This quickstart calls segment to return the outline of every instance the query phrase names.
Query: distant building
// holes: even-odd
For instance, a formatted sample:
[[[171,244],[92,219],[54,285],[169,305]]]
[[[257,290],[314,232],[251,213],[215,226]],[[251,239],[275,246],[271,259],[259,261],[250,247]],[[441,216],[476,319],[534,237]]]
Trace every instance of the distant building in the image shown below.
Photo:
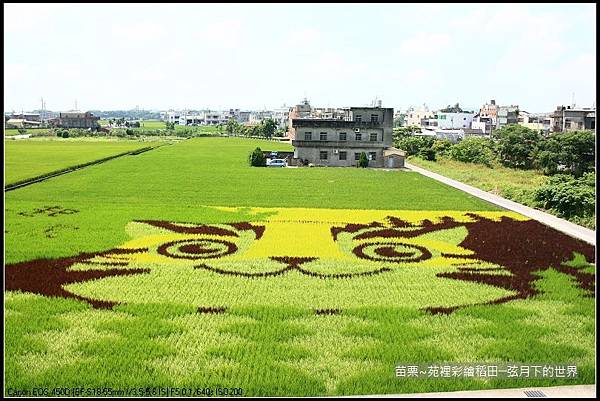
[[[485,135],[490,135],[492,131],[495,126],[495,120],[490,116],[481,116],[480,114],[476,114],[473,118],[471,124],[471,128],[477,130],[481,131]]]
[[[63,128],[74,128],[91,129],[95,130],[100,128],[99,119],[101,118],[94,116],[91,112],[72,111],[67,112],[60,112],[58,118],[52,120],[52,124],[58,127]]]
[[[280,129],[285,129],[287,125],[288,127],[289,121],[289,117],[291,109],[290,107],[285,106],[285,104],[281,107],[273,110],[272,116],[273,120],[277,123],[277,127]]]
[[[164,121],[171,123],[179,123],[182,113],[177,111],[169,110],[171,111],[163,112],[161,114],[161,119]]]
[[[325,119],[311,118],[305,114],[303,118],[291,118],[293,133],[294,158],[307,161],[316,165],[331,166],[356,166],[362,152],[367,155],[370,167],[384,167],[395,168],[404,166],[404,153],[392,146],[393,109],[377,107],[351,107],[345,110],[344,118],[329,118]],[[307,113],[308,105],[304,104],[292,111],[293,114]]]
[[[263,111],[255,111],[250,113],[248,121],[251,124],[258,124],[262,122],[264,120],[268,118],[272,118],[274,114],[270,111],[265,111],[267,110]]]
[[[415,109],[412,108],[407,111],[405,121],[405,126],[422,126],[422,121],[425,120],[435,118],[435,113],[429,110],[425,103],[422,107]]]
[[[7,129],[16,128],[35,128],[40,126],[42,122],[36,121],[29,121],[21,118],[10,118],[5,122],[5,126]]]
[[[486,137],[490,136],[483,131],[479,129],[467,128],[461,128],[447,129],[440,128],[436,129],[422,129],[421,133],[415,134],[416,136],[433,137],[437,139],[444,140],[448,140],[454,143],[456,143],[466,138],[473,137]]]
[[[179,117],[178,124],[180,125],[187,126],[191,126],[204,125],[205,121],[204,115],[190,114],[184,114],[180,116]]]
[[[435,118],[437,121],[437,127],[441,129],[452,129],[471,128],[471,123],[473,119],[475,114],[472,112],[438,112],[435,114]]]
[[[512,124],[518,124],[519,106],[515,105],[509,106],[502,106],[498,107],[497,114],[497,125],[496,123],[497,128]]]
[[[595,130],[595,108],[577,108],[574,106],[558,106],[557,108],[551,116],[553,121],[552,130],[554,132],[560,132],[580,130]]]
[[[24,120],[28,122],[41,122],[41,117],[39,113],[14,113],[9,117],[12,119],[17,119]]]
[[[549,115],[541,114],[534,114],[523,110],[519,110],[519,116],[518,114],[517,124],[528,128],[533,130],[546,132],[550,131],[551,127],[551,120]]]
[[[491,100],[489,104],[487,103],[483,105],[480,109],[479,116],[482,121],[487,122],[489,121],[495,127],[497,123],[498,111],[498,106],[495,100]]]

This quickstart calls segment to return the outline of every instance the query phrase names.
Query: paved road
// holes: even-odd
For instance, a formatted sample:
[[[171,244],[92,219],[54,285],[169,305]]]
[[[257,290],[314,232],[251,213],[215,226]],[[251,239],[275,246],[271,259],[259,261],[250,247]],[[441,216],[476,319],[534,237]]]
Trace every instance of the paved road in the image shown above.
[[[575,224],[552,215],[523,205],[518,203],[487,192],[474,187],[443,176],[416,166],[409,163],[405,163],[405,167],[419,173],[461,190],[489,202],[509,210],[514,211],[538,221],[571,236],[585,241],[595,246],[595,231]]]
[[[468,391],[429,393],[399,394],[397,395],[378,395],[375,397],[424,398],[526,398],[531,397],[568,398],[595,398],[596,394],[596,385],[579,385],[563,386],[508,389]],[[544,394],[534,393],[526,393],[526,391],[541,392]]]

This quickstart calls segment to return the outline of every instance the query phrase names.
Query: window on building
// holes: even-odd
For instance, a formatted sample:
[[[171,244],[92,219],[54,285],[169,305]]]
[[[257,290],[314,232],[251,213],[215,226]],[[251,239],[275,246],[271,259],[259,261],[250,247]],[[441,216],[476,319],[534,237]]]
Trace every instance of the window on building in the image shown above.
[[[320,160],[327,160],[328,158],[328,152],[326,151],[320,151]]]
[[[327,133],[325,132],[321,132],[320,135],[320,140],[322,141],[326,141],[327,139]]]
[[[371,114],[371,122],[374,123],[378,123],[378,115],[376,114]]]
[[[345,151],[340,151],[339,154],[339,160],[347,160],[347,152]]]
[[[306,132],[305,135],[305,140],[312,140],[312,132]]]
[[[370,141],[377,141],[377,133],[370,133]]]
[[[362,139],[362,134],[360,133],[356,133],[355,136],[355,140],[357,141],[361,141]]]
[[[362,121],[362,116],[360,115],[356,115],[355,117],[355,121],[360,122]]]
[[[361,153],[359,152],[355,152],[354,155],[354,160],[357,161],[360,159],[360,155]]]
[[[339,140],[342,141],[346,141],[347,139],[347,134],[345,133],[340,133],[339,136]]]
[[[376,152],[369,152],[369,160],[376,160]]]

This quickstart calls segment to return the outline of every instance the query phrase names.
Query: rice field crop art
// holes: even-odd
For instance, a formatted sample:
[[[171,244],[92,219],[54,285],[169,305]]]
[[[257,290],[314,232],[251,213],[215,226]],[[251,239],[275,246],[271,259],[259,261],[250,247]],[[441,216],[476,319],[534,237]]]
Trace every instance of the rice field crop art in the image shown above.
[[[370,394],[448,389],[511,387],[516,383],[488,380],[460,380],[441,384],[432,380],[408,382],[394,378],[394,366],[400,361],[416,363],[447,360],[530,361],[565,359],[582,363],[581,383],[593,378],[593,351],[552,335],[571,325],[580,345],[593,340],[594,252],[594,247],[513,212],[413,211],[288,208],[245,208],[249,220],[230,222],[132,220],[124,227],[130,239],[113,249],[56,259],[40,259],[5,265],[9,324],[38,302],[52,324],[43,323],[38,335],[26,335],[18,341],[37,341],[40,352],[54,350],[65,359],[42,370],[26,371],[33,355],[20,346],[10,349],[23,357],[12,362],[12,381],[42,384],[52,375],[68,385],[84,379],[107,384],[112,380],[126,385],[219,385],[245,389],[247,395]],[[55,331],[80,333],[59,346],[39,336]],[[214,207],[215,212],[238,212],[240,208]],[[50,305],[59,305],[57,314]]]

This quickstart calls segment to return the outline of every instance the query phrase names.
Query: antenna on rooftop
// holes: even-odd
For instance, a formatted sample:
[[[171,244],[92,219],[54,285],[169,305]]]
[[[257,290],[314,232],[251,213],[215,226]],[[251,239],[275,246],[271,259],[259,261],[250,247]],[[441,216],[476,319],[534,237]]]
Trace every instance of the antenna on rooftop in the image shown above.
[[[575,108],[575,94],[576,93],[572,92],[572,104],[571,102],[572,108]]]

